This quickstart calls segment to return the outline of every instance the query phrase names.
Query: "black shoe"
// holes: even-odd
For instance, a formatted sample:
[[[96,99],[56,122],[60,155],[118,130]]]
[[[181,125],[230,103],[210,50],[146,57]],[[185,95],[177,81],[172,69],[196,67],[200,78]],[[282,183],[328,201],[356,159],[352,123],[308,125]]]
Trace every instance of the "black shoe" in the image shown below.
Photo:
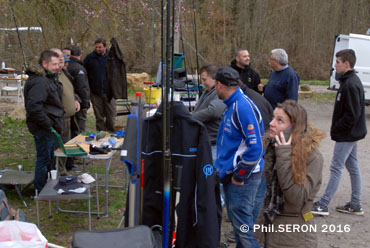
[[[78,172],[82,172],[82,170],[77,167],[73,165],[74,166],[72,166],[68,168],[67,167],[67,171]]]
[[[234,231],[231,231],[224,234],[224,235],[227,240],[231,243],[235,243],[236,242],[235,239],[235,235]]]
[[[323,206],[319,201],[314,203],[311,210],[312,214],[324,216],[328,216],[329,215],[328,208],[327,206]]]
[[[361,206],[353,206],[349,201],[346,205],[342,206],[338,206],[336,207],[336,211],[344,213],[356,215],[361,216],[364,214],[363,210]]]

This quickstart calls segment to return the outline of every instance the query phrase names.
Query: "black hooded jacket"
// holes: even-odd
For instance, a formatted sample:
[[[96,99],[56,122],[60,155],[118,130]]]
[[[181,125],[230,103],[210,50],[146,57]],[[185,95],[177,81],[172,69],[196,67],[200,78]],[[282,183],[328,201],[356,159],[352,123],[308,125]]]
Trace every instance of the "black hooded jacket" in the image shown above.
[[[87,73],[82,61],[76,58],[72,57],[71,56],[69,64],[67,69],[69,73],[73,78],[71,81],[73,84],[75,92],[78,96],[80,99],[81,109],[88,109],[90,106],[90,92]]]
[[[354,71],[352,70],[339,77],[340,87],[337,93],[332,120],[331,130],[330,132],[332,140],[339,142],[353,142],[362,139],[366,136],[367,132],[365,115],[364,92],[363,86],[360,80]]]
[[[119,47],[117,40],[113,37],[110,41],[112,45],[109,53],[107,57],[107,97],[109,102],[112,98],[117,99],[127,99],[127,85],[126,68],[125,63],[123,59],[124,57]]]
[[[234,59],[231,63],[231,67],[239,72],[240,78],[243,83],[249,87],[249,88],[254,90],[260,94],[262,94],[262,92],[258,91],[258,84],[259,84],[261,80],[260,76],[254,69],[249,66],[248,66],[243,69],[237,66],[236,64],[236,60]]]
[[[24,89],[24,94],[26,113],[26,121],[29,131],[33,134],[40,129],[49,130],[52,126],[58,133],[62,132],[64,125],[64,110],[62,102],[62,95],[63,87],[57,78],[57,74],[47,74],[45,70],[39,66],[37,67],[29,68],[26,71],[30,78],[26,81]]]
[[[210,143],[205,126],[200,122],[194,119],[183,104],[180,102],[173,102],[173,128],[171,134],[171,159],[172,165],[183,165],[181,184],[181,194],[179,203],[176,209],[178,217],[176,247],[181,248],[197,247],[200,248],[211,248],[218,247],[220,236],[221,208],[220,203],[219,180],[212,162],[211,148]],[[142,152],[145,166],[144,187],[144,197],[143,224],[150,226],[157,225],[162,225],[163,198],[162,161],[162,112],[160,106],[155,115],[145,120],[143,126]]]

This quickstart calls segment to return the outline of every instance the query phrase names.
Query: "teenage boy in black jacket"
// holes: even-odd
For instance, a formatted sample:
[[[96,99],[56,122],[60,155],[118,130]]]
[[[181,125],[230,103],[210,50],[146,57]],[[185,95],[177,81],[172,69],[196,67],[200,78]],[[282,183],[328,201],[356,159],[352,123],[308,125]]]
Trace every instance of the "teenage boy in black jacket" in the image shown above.
[[[337,73],[341,74],[339,79],[340,87],[337,94],[333,113],[331,131],[330,131],[332,140],[336,141],[335,145],[333,158],[330,169],[330,178],[325,192],[321,199],[313,205],[312,212],[319,215],[329,215],[328,206],[338,187],[344,165],[350,174],[352,191],[351,200],[343,206],[336,207],[337,211],[350,214],[359,215],[363,215],[363,211],[361,205],[361,177],[357,157],[357,141],[364,138],[367,132],[365,116],[364,93],[363,85],[353,69],[356,61],[355,52],[351,49],[345,49],[336,53],[336,62],[335,67]]]

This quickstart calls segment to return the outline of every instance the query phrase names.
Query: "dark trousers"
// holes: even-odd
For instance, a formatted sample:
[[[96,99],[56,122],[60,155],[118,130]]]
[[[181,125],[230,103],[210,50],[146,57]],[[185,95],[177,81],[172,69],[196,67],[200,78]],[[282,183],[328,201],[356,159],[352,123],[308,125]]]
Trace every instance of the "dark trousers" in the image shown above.
[[[87,114],[88,109],[81,109],[81,110],[71,117],[71,134],[72,138],[78,135],[86,130],[86,126]]]
[[[47,181],[47,176],[48,172],[51,168],[53,159],[54,151],[54,140],[52,134],[49,130],[39,129],[34,135],[33,133],[36,149],[36,163],[34,184],[39,194],[45,185]]]
[[[55,159],[59,159],[59,171],[60,175],[65,175],[67,171],[73,164],[73,159],[70,157],[60,157],[62,158],[57,158]],[[62,133],[61,138],[64,144],[68,142],[71,138],[71,117],[69,117],[64,119],[64,128]]]
[[[112,99],[109,103],[106,96],[104,95],[96,95],[92,93],[91,94],[90,96],[93,107],[94,113],[96,120],[96,130],[99,131],[105,131],[114,132],[115,121],[116,111],[116,103],[114,99]]]

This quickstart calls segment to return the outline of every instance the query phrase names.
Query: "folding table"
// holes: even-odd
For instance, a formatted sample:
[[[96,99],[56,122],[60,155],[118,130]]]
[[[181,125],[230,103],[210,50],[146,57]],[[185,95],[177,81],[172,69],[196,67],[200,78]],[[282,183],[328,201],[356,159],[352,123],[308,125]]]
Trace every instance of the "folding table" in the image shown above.
[[[34,179],[34,172],[28,171],[23,171],[7,170],[0,173],[1,177],[0,178],[0,184],[3,184],[14,185],[15,188],[19,196],[23,203],[26,208],[28,207],[23,197],[22,192],[31,185]],[[26,187],[22,190],[20,189],[20,185],[26,185]]]
[[[88,141],[84,140],[88,137],[81,134],[68,141],[64,146],[77,146],[83,149],[87,154],[79,158],[85,159],[102,160],[106,160],[105,167],[105,211],[98,214],[105,215],[107,218],[108,214],[108,206],[109,186],[109,172],[111,161],[113,156],[116,152],[116,150],[111,150],[108,154],[104,154],[94,155],[90,154],[90,143],[93,143],[99,146],[99,144],[107,140],[111,137],[104,138],[98,141]],[[56,160],[56,168],[58,171],[59,163],[58,158],[63,157],[69,157],[61,149],[57,149],[54,153]],[[123,138],[118,138],[116,144],[113,148],[117,148],[122,145],[124,140]],[[92,213],[96,214],[95,212]]]
[[[39,194],[38,193],[35,197],[36,202],[37,218],[37,223],[40,228],[39,215],[39,206],[38,201],[49,201],[49,214],[51,217],[51,206],[50,201],[56,201],[58,202],[62,200],[87,199],[88,201],[88,212],[89,230],[91,230],[91,199],[92,197],[90,193],[90,185],[85,185],[83,186],[87,189],[84,193],[72,194],[58,194],[56,190],[54,188],[57,184],[59,180],[57,179],[53,179],[55,180],[50,179],[46,184]]]

